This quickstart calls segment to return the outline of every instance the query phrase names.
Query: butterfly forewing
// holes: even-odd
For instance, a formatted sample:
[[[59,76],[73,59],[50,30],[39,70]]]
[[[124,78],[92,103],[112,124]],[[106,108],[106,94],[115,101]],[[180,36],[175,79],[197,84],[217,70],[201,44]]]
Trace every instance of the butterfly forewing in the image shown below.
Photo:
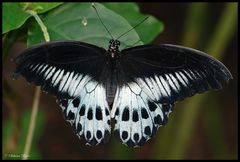
[[[78,94],[82,86],[80,85],[87,83],[91,78],[99,82],[102,73],[105,62],[105,50],[96,46],[91,45],[84,43],[80,43],[76,41],[66,41],[62,42],[54,42],[46,43],[29,48],[16,58],[17,66],[14,75],[22,74],[27,80],[41,86],[46,92],[51,93],[58,97],[76,97]]]
[[[227,81],[232,78],[231,74],[228,70],[222,63],[206,54],[202,52],[188,48],[183,47],[179,46],[167,45],[145,45],[147,46],[142,46],[130,48],[122,51],[122,58],[121,63],[124,70],[127,76],[140,84],[144,85],[145,82],[152,91],[153,95],[163,103],[168,102],[173,102],[184,99],[186,97],[212,89],[222,89],[221,82],[223,81]]]

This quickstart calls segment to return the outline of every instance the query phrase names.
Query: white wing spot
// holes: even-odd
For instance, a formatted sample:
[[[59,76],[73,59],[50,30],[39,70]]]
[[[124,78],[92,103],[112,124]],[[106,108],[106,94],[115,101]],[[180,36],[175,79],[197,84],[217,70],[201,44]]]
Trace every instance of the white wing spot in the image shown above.
[[[59,74],[61,70],[59,69],[54,75],[52,78],[51,84],[52,82],[53,86],[56,86],[57,82],[56,84],[56,79]]]
[[[64,74],[64,70],[61,70],[60,74],[58,75],[54,83],[54,86],[56,86],[62,78],[63,74]]]
[[[194,78],[192,78],[192,77],[188,72],[187,70],[183,70],[185,73],[190,79],[194,80]]]
[[[152,82],[151,78],[145,78],[146,82],[147,82],[147,86],[149,86],[151,92],[153,93],[154,99],[158,99],[158,95],[156,91],[156,87],[154,87]]]
[[[29,70],[33,70],[32,69],[34,66],[32,63],[29,68]]]
[[[41,71],[40,74],[49,66],[47,65],[45,65]]]
[[[70,73],[71,72],[67,72],[63,77],[60,84],[59,89],[59,91],[62,91],[62,89],[65,84]]]
[[[48,68],[47,71],[45,71],[44,75],[45,79],[53,67],[52,66]]]
[[[96,87],[97,86],[97,82],[93,81],[91,81],[87,83],[85,87],[87,92],[89,93],[93,91]]]
[[[179,73],[185,82],[187,84],[188,84],[188,80],[184,74],[180,71]]]
[[[74,75],[72,78],[71,83],[70,81],[70,86],[68,87],[68,91],[71,96],[72,96],[76,87],[77,82],[78,74],[74,74],[76,75],[72,74]]]
[[[52,69],[46,77],[46,80],[50,78],[53,74],[56,68],[57,67],[53,67]]]
[[[170,91],[171,93],[170,88],[167,81],[161,76],[158,78],[160,78],[160,82],[163,83],[160,85],[163,85],[159,87],[161,87],[161,89],[163,96],[168,97],[168,93],[170,96]],[[168,78],[168,75],[165,76]]]
[[[33,71],[37,68],[39,67],[37,66],[41,65],[39,63],[36,65],[35,66],[32,70]]]
[[[128,84],[131,90],[137,95],[139,95],[140,94],[142,90],[141,89],[135,82],[132,82]]]
[[[186,84],[180,75],[179,72],[175,72],[176,76],[181,83],[186,87],[187,85]]]
[[[77,87],[80,83],[83,76],[84,75],[79,74],[79,75],[76,80],[72,86],[70,90],[71,90],[71,94],[74,96],[78,94],[76,93],[75,93],[77,89]]]
[[[36,71],[37,74],[39,71],[43,66],[43,64],[41,64]]]
[[[173,89],[177,92],[179,89],[180,91],[180,86],[177,79],[171,74],[169,74],[169,76],[171,79],[170,78],[169,83]]]
[[[74,72],[71,72],[62,90],[63,91],[68,91],[66,90],[70,87],[68,86],[72,86],[70,84],[72,80],[72,75],[73,77]]]
[[[86,83],[91,79],[90,76],[86,75],[87,76],[81,76],[83,77],[81,81],[77,86],[75,91],[73,95],[75,96],[76,94],[81,93],[79,92],[83,89],[83,85],[84,87]]]

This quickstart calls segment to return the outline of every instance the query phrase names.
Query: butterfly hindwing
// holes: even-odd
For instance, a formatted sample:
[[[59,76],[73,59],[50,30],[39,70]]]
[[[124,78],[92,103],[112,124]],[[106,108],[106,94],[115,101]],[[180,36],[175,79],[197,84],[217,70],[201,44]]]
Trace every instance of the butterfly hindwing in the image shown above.
[[[111,131],[110,122],[109,106],[106,100],[106,91],[104,87],[100,84],[94,81],[90,81],[84,85],[79,94],[76,98],[65,101],[59,100],[59,103],[62,108],[63,114],[65,118],[72,126],[76,133],[80,138],[85,139],[88,145],[97,145],[100,143],[107,142]]]
[[[123,143],[131,147],[141,146],[152,137],[155,135],[158,128],[167,123],[169,113],[172,111],[173,104],[163,104],[154,98],[149,97],[141,87],[136,83],[132,82],[122,86],[118,87],[113,106],[111,114],[116,121],[114,130],[118,133],[117,134]]]

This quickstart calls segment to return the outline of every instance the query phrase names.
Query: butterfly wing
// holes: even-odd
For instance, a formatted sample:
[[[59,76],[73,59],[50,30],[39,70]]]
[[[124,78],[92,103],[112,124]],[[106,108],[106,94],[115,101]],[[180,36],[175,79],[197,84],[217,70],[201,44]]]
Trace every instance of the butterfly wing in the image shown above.
[[[110,119],[109,108],[106,99],[106,91],[104,87],[104,79],[108,73],[105,59],[106,50],[93,45],[75,41],[62,41],[58,42],[50,42],[31,47],[18,56],[15,61],[17,65],[14,75],[15,77],[20,74],[24,76],[28,82],[32,82],[41,86],[43,90],[56,96],[65,116],[67,121],[69,121],[78,135],[85,138],[88,144],[92,145],[96,145],[106,140],[110,132],[110,124],[108,124]]]
[[[111,129],[110,124],[110,120],[109,109],[108,104],[106,100],[106,91],[104,86],[95,81],[91,81],[86,84],[84,88],[81,89],[81,93],[76,98],[72,99],[59,99],[58,102],[62,109],[65,119],[71,124],[79,138],[85,139],[86,144],[93,146],[97,145],[100,143],[104,143],[108,141],[110,136]]]
[[[105,55],[105,50],[96,46],[84,43],[80,43],[76,41],[64,41],[62,42],[51,42],[38,45],[29,48],[16,58],[15,61],[17,65],[16,69],[14,72],[14,77],[20,74],[24,76],[28,82],[33,82],[37,85],[42,86],[43,90],[56,96],[60,98],[65,97],[75,97],[78,93],[77,84],[81,80],[86,82],[92,78],[96,80],[100,80],[101,73],[103,68],[101,68],[105,60],[104,53]]]
[[[222,88],[221,81],[227,81],[233,77],[228,70],[222,63],[202,52],[193,49],[172,45],[145,45],[126,49],[121,52],[121,57],[118,66],[118,76],[119,86],[115,98],[113,108],[111,112],[111,116],[116,119],[115,129],[120,137],[121,141],[131,147],[140,146],[142,145],[155,134],[157,129],[162,125],[164,125],[167,121],[169,113],[173,110],[173,103],[198,93],[202,93],[211,89],[217,90]]]

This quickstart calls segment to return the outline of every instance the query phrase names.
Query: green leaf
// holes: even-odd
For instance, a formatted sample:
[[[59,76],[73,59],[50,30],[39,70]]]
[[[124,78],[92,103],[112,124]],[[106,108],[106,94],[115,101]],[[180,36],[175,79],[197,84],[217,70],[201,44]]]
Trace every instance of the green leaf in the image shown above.
[[[103,48],[107,48],[109,40],[111,39],[111,37],[104,28],[104,27],[99,20],[96,13],[90,3],[65,3],[57,8],[43,15],[42,19],[48,30],[50,37],[50,41],[59,40],[76,40],[94,44]],[[114,38],[116,38],[123,33],[132,28],[132,26],[122,17],[111,10],[108,9],[99,3],[95,3],[95,7],[96,7],[99,13],[102,20]],[[43,36],[42,31],[37,23],[33,23],[29,30],[28,45],[31,45],[42,42],[45,42]],[[140,40],[138,35],[134,29],[132,31],[120,38],[121,44],[120,49],[124,48],[127,45],[131,45],[135,43]],[[142,42],[138,43],[142,45]]]
[[[63,2],[59,2],[55,3],[51,2],[52,3],[46,2],[41,2],[43,3],[36,2],[38,3],[34,2],[30,2],[32,3],[26,2],[25,2],[21,4],[25,7],[23,8],[27,8],[33,10],[38,13],[41,14],[39,13],[43,13],[53,9],[54,8],[62,4],[63,4]]]
[[[143,43],[144,41],[145,45],[147,43],[151,43],[157,35],[163,31],[164,30],[164,26],[162,22],[158,20],[154,17],[150,15],[142,14],[140,13],[139,8],[136,3],[103,3],[106,7],[112,10],[122,16],[133,26],[137,25],[142,20],[146,17],[150,17],[148,19],[135,29],[139,35]]]
[[[25,12],[25,10],[30,9],[35,11],[38,13],[43,13],[52,9],[62,4],[63,3],[3,3],[3,27],[2,34],[12,30],[17,29],[22,26],[31,15]]]
[[[3,34],[11,30],[17,29],[18,28],[22,26],[29,17],[31,17],[32,16],[26,13],[22,10],[22,6],[18,3],[3,3],[3,25],[2,34]]]

